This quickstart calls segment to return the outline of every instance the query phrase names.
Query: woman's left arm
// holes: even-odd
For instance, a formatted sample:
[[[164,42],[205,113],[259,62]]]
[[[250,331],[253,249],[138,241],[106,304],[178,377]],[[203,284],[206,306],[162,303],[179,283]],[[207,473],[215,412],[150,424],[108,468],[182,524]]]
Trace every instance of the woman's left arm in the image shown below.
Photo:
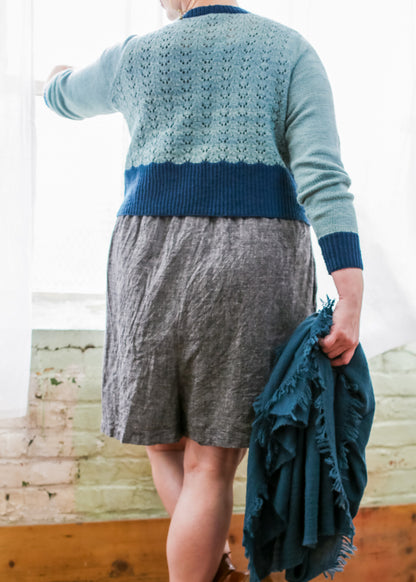
[[[73,69],[73,67],[72,66],[64,65],[58,65],[54,67],[46,80],[43,88],[45,89],[46,86],[53,77],[58,73],[67,69]]]

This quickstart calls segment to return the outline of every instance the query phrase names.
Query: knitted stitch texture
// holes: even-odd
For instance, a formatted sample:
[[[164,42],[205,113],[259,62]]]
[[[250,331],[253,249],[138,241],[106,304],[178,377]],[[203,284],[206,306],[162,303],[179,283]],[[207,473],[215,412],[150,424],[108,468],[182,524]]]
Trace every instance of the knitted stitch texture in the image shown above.
[[[252,216],[300,220],[314,227],[329,273],[347,267],[363,268],[353,196],[349,191],[351,181],[342,163],[331,87],[323,64],[314,48],[299,32],[283,24],[232,5],[210,5],[190,9],[183,17],[153,32],[140,36],[134,34],[104,50],[96,61],[80,69],[59,71],[44,87],[44,100],[47,106],[63,117],[79,121],[97,115],[120,112],[126,121],[131,137],[124,168],[125,188],[124,199],[116,215],[157,215]]]

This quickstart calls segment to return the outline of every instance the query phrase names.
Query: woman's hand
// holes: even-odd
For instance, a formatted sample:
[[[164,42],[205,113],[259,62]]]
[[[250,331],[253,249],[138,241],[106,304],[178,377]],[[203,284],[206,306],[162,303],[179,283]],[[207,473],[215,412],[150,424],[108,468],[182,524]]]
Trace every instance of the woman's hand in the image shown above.
[[[335,271],[331,273],[337,288],[339,298],[333,313],[333,323],[329,334],[323,338],[319,339],[318,343],[322,350],[331,360],[331,366],[347,365],[353,357],[356,348],[359,342],[359,330],[363,291],[363,277],[361,269],[353,268],[348,268]]]
[[[58,72],[68,69],[73,69],[73,67],[72,66],[62,65],[58,65],[53,68],[46,81],[45,82],[45,86]]]

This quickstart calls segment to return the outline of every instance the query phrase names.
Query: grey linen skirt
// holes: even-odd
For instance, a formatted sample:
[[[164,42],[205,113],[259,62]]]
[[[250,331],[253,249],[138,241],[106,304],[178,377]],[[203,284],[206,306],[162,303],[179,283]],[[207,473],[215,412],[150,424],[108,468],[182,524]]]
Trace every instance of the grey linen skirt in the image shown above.
[[[177,442],[184,434],[200,444],[223,447],[248,447],[254,418],[253,401],[265,386],[272,368],[273,350],[287,339],[301,321],[316,310],[316,271],[310,236],[310,226],[300,221],[263,217],[151,216],[119,215],[116,220],[108,250],[106,313],[102,376],[102,409],[101,432],[124,443],[148,445]]]

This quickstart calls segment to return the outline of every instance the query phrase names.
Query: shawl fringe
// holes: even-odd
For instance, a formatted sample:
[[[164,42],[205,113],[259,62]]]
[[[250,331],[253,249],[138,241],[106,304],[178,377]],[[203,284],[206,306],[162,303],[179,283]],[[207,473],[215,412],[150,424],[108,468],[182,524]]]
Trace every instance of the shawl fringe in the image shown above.
[[[362,420],[365,403],[360,399],[359,388],[356,384],[347,382],[341,374],[342,385],[348,398],[344,419],[345,429],[343,437],[337,445],[337,455],[334,454],[334,447],[329,440],[324,400],[325,382],[318,362],[317,353],[320,349],[318,339],[328,334],[332,325],[332,314],[335,300],[327,296],[326,303],[322,300],[323,305],[311,327],[309,337],[305,338],[301,347],[301,352],[297,351],[295,356],[296,366],[279,385],[274,374],[274,369],[286,345],[280,346],[274,351],[273,370],[269,380],[269,386],[273,386],[274,391],[271,397],[265,402],[261,395],[252,403],[256,414],[253,424],[258,445],[265,451],[266,474],[271,475],[277,470],[276,461],[281,444],[272,436],[275,431],[282,430],[282,419],[279,413],[279,402],[285,394],[293,394],[291,409],[285,412],[285,417],[296,421],[299,417],[296,413],[297,408],[307,413],[313,404],[317,412],[315,423],[317,448],[324,461],[329,467],[329,474],[335,504],[346,512],[351,517],[349,500],[343,485],[342,473],[348,469],[347,453],[349,443],[355,442],[359,436],[359,427]],[[355,528],[351,518],[347,527],[348,535],[340,535],[340,546],[337,557],[333,565],[322,572],[325,577],[333,579],[334,573],[343,571],[347,559],[351,557],[358,548],[353,544]],[[262,509],[265,502],[272,502],[267,486],[263,486],[256,497],[250,514],[246,516],[245,535],[254,540],[253,534],[259,526]],[[244,554],[249,558],[247,546]],[[280,416],[280,425],[276,422]]]

